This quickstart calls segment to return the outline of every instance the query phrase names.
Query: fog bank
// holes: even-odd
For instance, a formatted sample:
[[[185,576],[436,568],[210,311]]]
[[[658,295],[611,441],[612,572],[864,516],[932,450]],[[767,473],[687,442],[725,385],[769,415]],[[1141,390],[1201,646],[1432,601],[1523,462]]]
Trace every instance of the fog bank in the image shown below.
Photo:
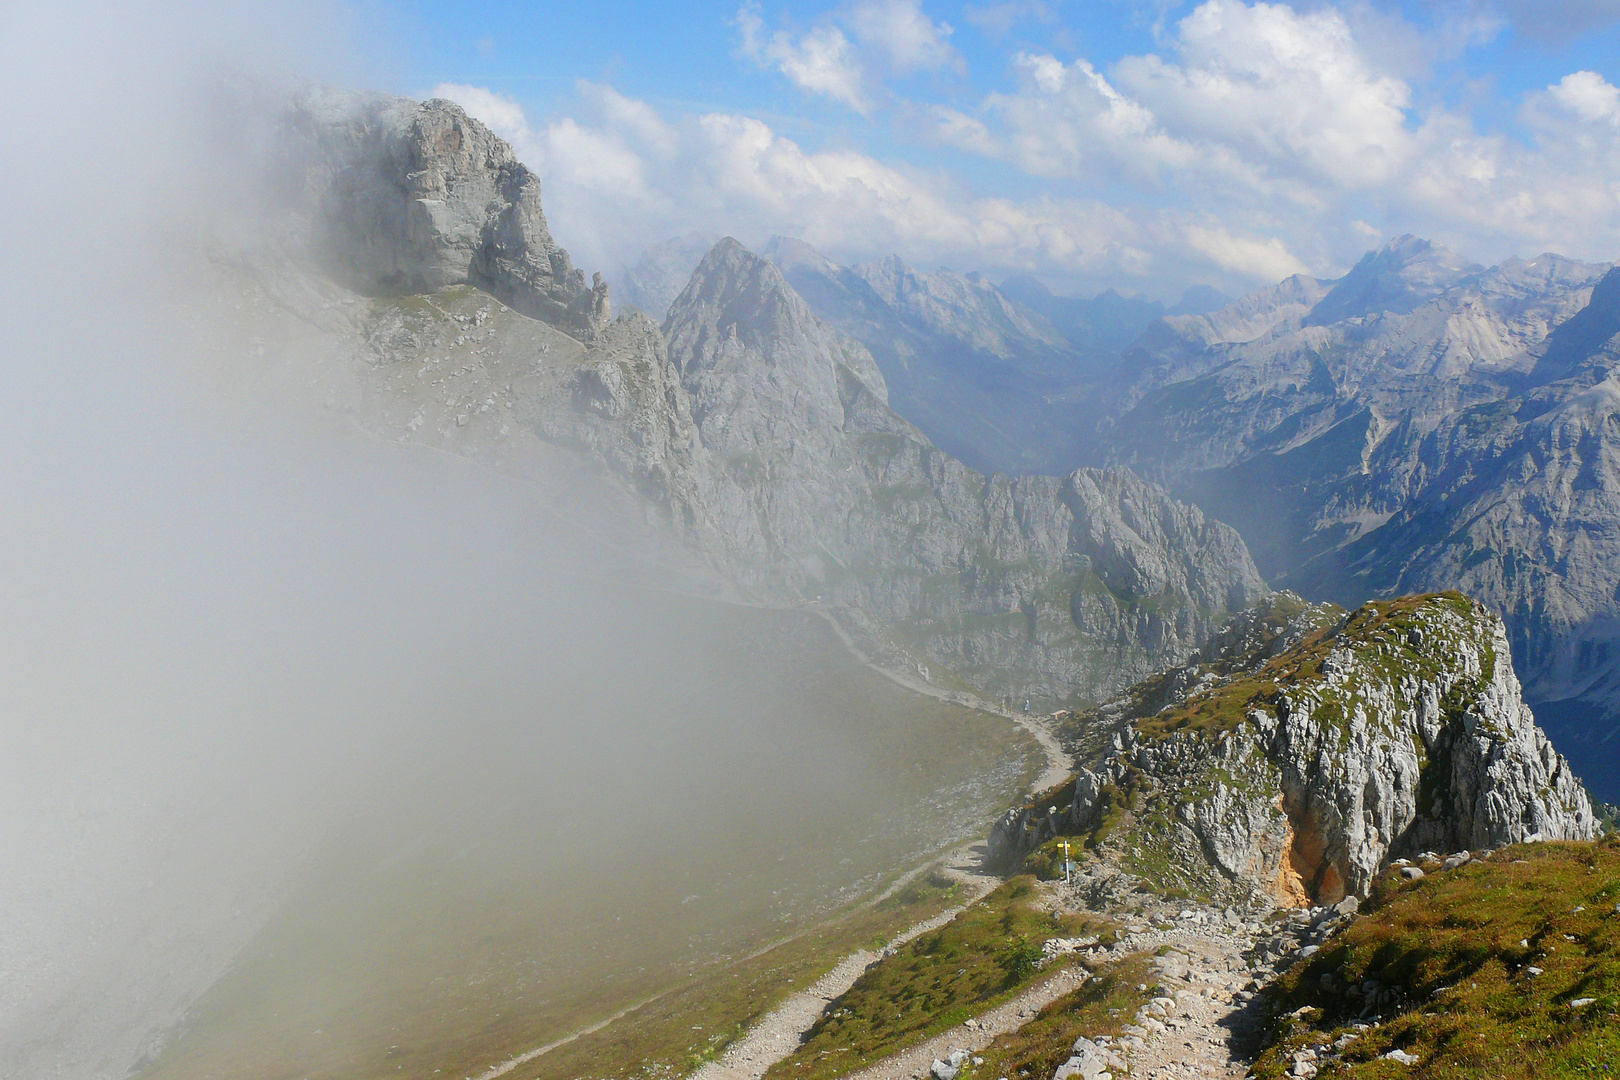
[[[474,953],[467,912],[528,904],[501,933],[529,935],[535,964],[580,965],[568,938],[601,918],[662,921],[667,933],[624,963],[684,962],[802,918],[937,841],[941,822],[993,803],[965,760],[906,755],[916,716],[907,694],[855,680],[807,615],[764,621],[682,596],[716,584],[665,551],[637,566],[599,540],[621,509],[583,505],[579,482],[530,486],[433,451],[379,443],[255,368],[252,340],[237,340],[203,254],[212,236],[251,236],[265,224],[252,175],[253,128],[231,125],[233,93],[269,94],[295,77],[364,84],[378,69],[345,46],[346,21],[319,7],[72,5],[7,12],[0,50],[8,139],[0,158],[13,182],[0,230],[0,398],[7,406],[0,432],[0,686],[0,1076],[117,1077],[157,1059],[183,1016],[225,1008],[207,992],[255,940],[294,941],[310,1017],[387,993],[398,956],[421,945],[420,970],[455,970]],[[371,1047],[358,1027],[345,1051],[312,1050],[331,1066]],[[932,771],[895,780],[896,763],[927,760]],[[795,850],[793,873],[778,880],[783,849]]]

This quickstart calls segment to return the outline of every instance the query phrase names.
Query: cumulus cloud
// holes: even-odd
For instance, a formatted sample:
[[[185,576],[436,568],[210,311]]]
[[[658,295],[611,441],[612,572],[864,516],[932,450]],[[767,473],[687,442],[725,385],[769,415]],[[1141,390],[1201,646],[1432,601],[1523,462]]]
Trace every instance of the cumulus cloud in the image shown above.
[[[755,117],[723,113],[669,117],[604,85],[580,83],[576,109],[544,124],[513,116],[507,100],[447,84],[434,91],[458,102],[515,144],[520,157],[543,176],[547,215],[557,236],[584,264],[609,270],[633,262],[643,247],[665,237],[699,231],[730,234],[756,246],[775,233],[797,236],[838,257],[857,260],[897,252],[917,262],[1007,272],[1027,271],[1097,287],[1211,276],[1246,283],[1270,280],[1279,266],[1292,273],[1300,263],[1271,236],[1253,233],[1235,219],[1219,240],[1187,212],[1172,209],[1115,207],[1098,198],[989,198],[966,189],[946,172],[903,167],[851,150],[811,151]],[[959,116],[965,140],[978,122]],[[1189,227],[1205,228],[1193,244]]]
[[[854,8],[850,18],[851,30],[863,44],[884,54],[893,70],[898,73],[938,69],[947,65],[961,69],[962,59],[948,41],[953,31],[949,24],[935,22],[922,11],[920,0],[862,0]]]
[[[1620,128],[1620,89],[1609,83],[1600,75],[1591,71],[1579,71],[1566,76],[1557,84],[1548,88],[1548,92],[1556,102],[1582,121],[1590,123],[1606,123]]]
[[[1207,0],[1177,25],[1177,63],[1153,55],[1127,58],[1119,64],[1118,80],[1171,129],[1192,138],[1228,147],[1272,169],[1303,172],[1318,180],[1348,182],[1385,180],[1409,160],[1416,147],[1405,120],[1412,93],[1405,82],[1382,71],[1362,50],[1343,17],[1330,7],[1304,13],[1283,5]]]
[[[1005,161],[1067,190],[1093,191],[1164,207],[1199,208],[1217,216],[1230,241],[1208,223],[1189,227],[1178,234],[1189,249],[1231,271],[1257,275],[1305,263],[1321,274],[1352,262],[1370,233],[1418,232],[1457,245],[1482,258],[1552,249],[1587,258],[1613,258],[1620,228],[1620,91],[1595,71],[1575,72],[1526,100],[1523,115],[1531,140],[1477,130],[1468,114],[1430,104],[1419,110],[1409,75],[1423,67],[1411,59],[1424,32],[1389,15],[1227,0],[1206,0],[1163,33],[1164,53],[1124,57],[1105,71],[1084,57],[1064,61],[1049,53],[1025,52],[1012,58],[1017,89],[988,95],[977,110],[935,108],[927,128],[942,144]],[[1434,51],[1458,50],[1495,33],[1489,12],[1468,11],[1438,21],[1428,36]]]
[[[873,112],[885,76],[900,76],[949,68],[960,73],[966,70],[961,54],[948,42],[954,28],[929,17],[922,9],[921,0],[860,0],[837,16],[798,34],[782,28],[768,33],[758,4],[749,0],[737,11],[736,24],[741,32],[740,53],[760,68],[774,69],[802,89],[837,101],[865,116]]]
[[[933,137],[944,144],[988,156],[997,156],[1004,152],[1001,144],[984,122],[950,107],[935,105],[922,111],[923,120]]]
[[[1148,107],[1121,94],[1088,60],[1080,59],[1067,66],[1050,55],[1021,53],[1013,59],[1023,87],[1017,94],[993,95],[987,110],[999,115],[1006,127],[1005,148],[1023,169],[1044,177],[1103,179],[1120,171],[1134,179],[1154,178],[1163,167],[1178,168],[1194,164],[1196,148],[1166,132]]]
[[[1620,229],[1620,90],[1595,71],[1575,71],[1522,102],[1523,135],[1479,131],[1468,114],[1418,100],[1409,65],[1388,43],[1418,30],[1324,6],[1301,11],[1279,4],[1208,0],[1163,31],[1161,53],[1126,57],[1109,66],[1030,49],[1010,57],[1012,85],[973,104],[900,101],[893,122],[911,135],[1024,174],[1008,186],[1023,194],[999,199],[967,187],[954,163],[918,169],[896,154],[804,146],[756,117],[664,112],[600,84],[580,83],[576,102],[545,124],[527,121],[512,101],[473,87],[440,87],[508,137],[546,182],[547,208],[559,237],[584,261],[610,272],[653,242],[697,229],[759,243],[774,233],[797,235],[839,257],[861,258],[895,252],[917,262],[999,273],[1030,270],[1063,281],[1171,291],[1194,279],[1240,288],[1303,271],[1329,276],[1351,265],[1373,238],[1410,231],[1446,242],[1481,260],[1552,250],[1587,259],[1614,258]],[[894,102],[869,75],[892,64],[952,63],[946,37],[912,0],[871,12],[917,30],[890,58],[867,52],[855,7],[843,8],[841,37],[860,72],[840,91],[873,112]],[[766,33],[755,7],[743,8],[744,32],[758,56],[800,54],[810,34]]]
[[[1282,184],[1284,190],[1301,190],[1291,182],[1302,179],[1335,185],[1388,178],[1413,156],[1417,144],[1405,120],[1411,91],[1404,82],[1378,70],[1360,50],[1345,20],[1331,8],[1304,14],[1283,6],[1209,0],[1176,26],[1176,59],[1150,55],[1124,58],[1111,81],[1083,57],[1066,65],[1049,54],[1020,54],[1014,61],[1022,83],[1017,93],[993,95],[986,108],[1002,117],[1008,131],[1007,146],[1021,167],[1043,176],[1094,179],[1121,171],[1135,177],[1155,177],[1166,171],[1192,171],[1240,179],[1251,188]]]
[[[736,21],[742,32],[742,53],[760,67],[772,67],[805,90],[831,98],[862,114],[869,113],[871,106],[863,89],[864,71],[852,54],[851,43],[837,26],[826,25],[812,29],[796,37],[784,29],[767,36],[757,4],[748,3],[739,10]]]

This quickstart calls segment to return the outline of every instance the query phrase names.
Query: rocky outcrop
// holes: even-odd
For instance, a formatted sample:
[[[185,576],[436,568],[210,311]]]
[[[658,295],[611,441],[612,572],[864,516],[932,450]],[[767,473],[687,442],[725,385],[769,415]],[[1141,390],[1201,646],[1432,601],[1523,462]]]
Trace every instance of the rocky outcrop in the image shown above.
[[[1481,604],[1454,593],[1369,603],[1350,613],[1281,593],[1261,609],[1239,617],[1188,665],[1140,685],[1090,718],[1112,728],[1111,743],[1079,772],[1069,805],[1012,812],[997,826],[993,844],[1010,858],[1061,832],[1078,833],[1131,869],[1163,884],[1270,895],[1284,904],[1333,903],[1346,895],[1365,896],[1376,875],[1393,859],[1422,853],[1491,848],[1510,842],[1593,838],[1599,827],[1589,796],[1522,702],[1503,622]]]
[[[293,188],[312,198],[315,227],[311,234],[323,263],[345,284],[371,295],[419,293],[465,283],[476,284],[518,311],[588,337],[608,321],[607,288],[598,276],[590,286],[551,236],[541,206],[540,180],[516,158],[510,146],[448,100],[417,102],[391,96],[322,90],[300,95],[282,117],[281,166],[291,174]]]

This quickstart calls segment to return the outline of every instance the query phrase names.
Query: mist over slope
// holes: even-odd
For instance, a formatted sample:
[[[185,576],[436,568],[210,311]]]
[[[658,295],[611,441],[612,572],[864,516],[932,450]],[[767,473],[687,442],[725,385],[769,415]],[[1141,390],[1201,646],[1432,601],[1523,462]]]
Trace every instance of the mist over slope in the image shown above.
[[[536,878],[490,872],[506,846],[552,832],[544,874],[622,857],[604,838],[668,814],[642,833],[677,862],[692,845],[736,854],[764,882],[775,855],[715,842],[768,795],[795,825],[868,845],[858,861],[829,844],[801,857],[828,901],[987,814],[1023,781],[1024,743],[990,738],[956,709],[955,757],[902,783],[859,766],[907,747],[917,699],[866,694],[877,716],[826,705],[755,719],[762,702],[705,691],[704,677],[728,687],[751,655],[684,606],[656,619],[635,590],[782,605],[823,598],[875,647],[911,634],[891,655],[928,679],[940,655],[976,672],[994,691],[1059,695],[1108,685],[1190,648],[1207,625],[1263,588],[1234,534],[1122,471],[1017,483],[968,471],[891,413],[871,357],[828,334],[769,264],[731,244],[663,330],[639,315],[610,320],[605,289],[586,283],[548,233],[535,180],[496,139],[450,106],[246,82],[209,85],[207,104],[174,116],[173,142],[111,217],[120,232],[66,210],[84,192],[40,190],[40,206],[88,231],[16,278],[6,301],[18,331],[8,390],[40,407],[5,433],[14,459],[36,464],[6,491],[14,601],[7,675],[28,688],[8,717],[8,920],[28,932],[5,942],[7,1071],[109,1077],[189,1043],[183,1017],[219,1018],[202,993],[240,976],[244,948],[280,927],[338,835],[369,837],[355,864],[388,867],[417,849],[397,827],[425,816],[487,833],[470,893],[429,892],[453,921]],[[347,1001],[375,999],[381,968],[360,963],[281,990]],[[481,782],[515,795],[497,829],[453,807]],[[479,845],[448,828],[429,846],[451,865]],[[467,1050],[483,1058],[520,1049],[528,1027]],[[769,918],[768,887],[739,918]],[[797,684],[793,649],[771,688]],[[867,718],[857,733],[821,723],[840,716]],[[724,952],[743,941],[728,931],[703,945]],[[98,250],[91,273],[67,253]],[[360,905],[343,919],[379,926]]]
[[[694,850],[736,855],[703,871],[752,878],[744,903],[706,908],[719,924],[664,943],[660,963],[721,952],[777,926],[790,925],[975,822],[1026,780],[1029,747],[1000,721],[903,691],[858,665],[816,615],[766,612],[747,634],[725,616],[735,587],[676,544],[634,488],[532,434],[507,471],[481,467],[497,435],[477,406],[403,365],[382,372],[430,387],[457,449],[379,439],[362,424],[372,357],[405,350],[433,304],[398,304],[370,342],[346,318],[361,296],[306,269],[321,237],[272,166],[309,163],[232,103],[291,93],[273,79],[217,77],[239,33],[269,51],[277,38],[248,15],[103,13],[67,8],[4,35],[9,102],[23,102],[89,64],[101,83],[58,87],[75,121],[23,110],[4,158],[14,179],[0,302],[7,330],[0,384],[12,409],[0,441],[11,468],[0,488],[5,615],[0,675],[9,690],[0,743],[0,1075],[120,1078],[157,1056],[255,940],[312,900],[307,890],[341,849],[345,891],[453,921],[504,903],[515,881],[546,898],[618,870],[639,840],[660,846],[629,877],[680,864]],[[547,248],[493,246],[485,283],[591,337],[595,293]],[[782,901],[776,845],[746,823],[766,806],[826,836],[795,864],[794,897]],[[309,996],[384,990],[386,969],[338,963],[355,953],[327,948],[329,966],[296,987]],[[480,294],[524,330],[509,343],[528,357],[578,357],[580,340]],[[443,891],[389,893],[371,876],[424,851],[439,861]],[[345,281],[393,273],[396,249],[349,261]],[[902,784],[867,767],[884,758],[930,763]],[[327,933],[388,922],[357,901]],[[936,762],[909,743],[922,723],[953,757]],[[561,927],[591,905],[577,894],[543,915]],[[17,55],[50,31],[66,31],[59,49]],[[764,672],[770,694],[801,693],[765,715]],[[457,982],[478,977],[453,956]]]
[[[315,381],[365,428],[385,438],[439,447],[528,476],[536,460],[601,472],[627,512],[667,538],[648,547],[696,554],[724,579],[762,599],[823,602],[870,650],[929,679],[943,665],[992,695],[1052,701],[1104,693],[1188,650],[1225,615],[1264,589],[1235,535],[1122,470],[1083,471],[1065,478],[985,476],[937,448],[889,407],[887,382],[869,350],[819,321],[774,265],[726,239],[708,254],[659,327],[635,310],[609,320],[601,293],[555,269],[567,265],[544,229],[537,182],[486,129],[453,105],[316,90],[269,112],[300,149],[285,183],[294,226],[281,245],[241,245],[220,259],[246,308],[329,328],[328,358],[293,377]],[[440,292],[366,295],[347,286],[357,255],[297,237],[331,219],[383,221],[375,232],[387,242],[362,249],[367,266],[454,266]],[[586,323],[569,314],[534,318],[498,299],[565,280],[592,306]],[[415,204],[375,178],[408,168],[432,208],[425,234],[411,233]]]

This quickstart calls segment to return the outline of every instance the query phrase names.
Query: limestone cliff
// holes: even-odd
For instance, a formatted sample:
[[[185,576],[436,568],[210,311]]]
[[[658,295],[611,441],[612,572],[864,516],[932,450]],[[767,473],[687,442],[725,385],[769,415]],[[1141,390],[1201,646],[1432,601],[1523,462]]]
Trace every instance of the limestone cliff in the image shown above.
[[[998,826],[994,843],[1008,857],[1031,849],[1059,832],[1079,833],[1090,846],[1113,852],[1123,865],[1167,885],[1228,892],[1267,893],[1283,903],[1334,902],[1347,894],[1365,896],[1378,872],[1395,858],[1431,851],[1478,850],[1516,841],[1593,838],[1599,825],[1587,793],[1522,703],[1501,618],[1454,592],[1370,603],[1348,614],[1330,605],[1309,606],[1287,593],[1237,618],[1187,665],[1135,687],[1088,719],[1109,729],[1109,743],[1080,771],[1068,806],[1010,812]]]
[[[607,290],[599,277],[591,287],[551,235],[542,210],[539,178],[516,159],[511,147],[448,100],[420,102],[378,94],[354,94],[322,90],[301,95],[283,115],[279,144],[283,166],[312,201],[316,226],[311,235],[322,261],[343,282],[368,295],[418,293],[463,283],[478,285],[519,311],[587,337],[607,321]]]

